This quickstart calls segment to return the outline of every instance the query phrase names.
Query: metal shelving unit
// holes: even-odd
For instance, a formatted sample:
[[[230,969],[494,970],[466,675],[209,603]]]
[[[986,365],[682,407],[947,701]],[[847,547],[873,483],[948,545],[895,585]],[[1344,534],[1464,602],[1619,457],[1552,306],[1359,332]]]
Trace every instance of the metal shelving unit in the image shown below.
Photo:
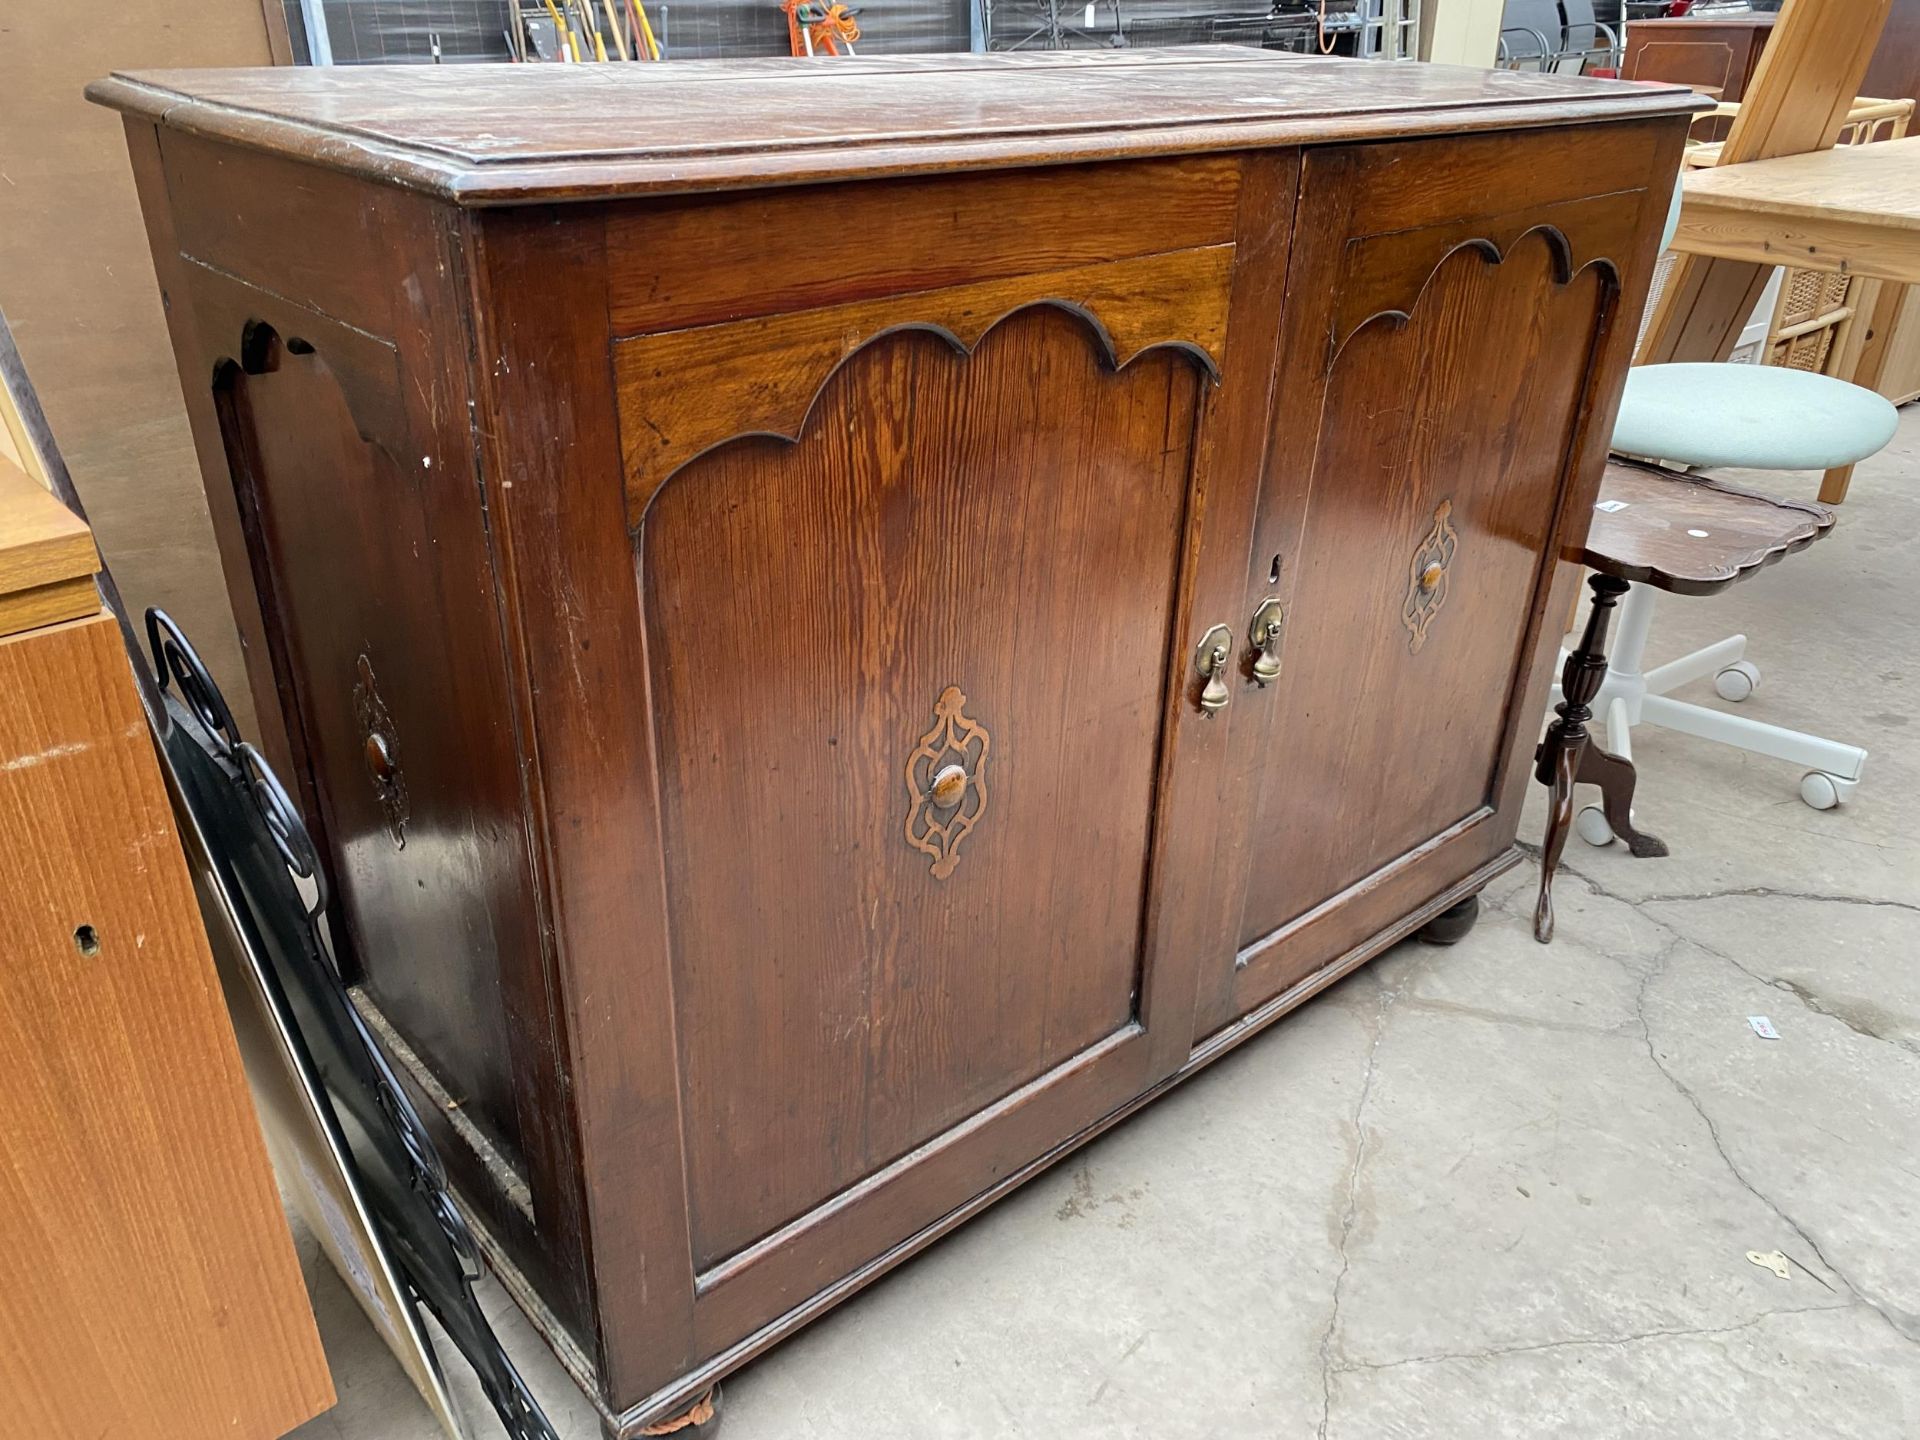
[[[1421,0],[1272,0],[1266,5],[1195,5],[1177,0],[987,0],[978,0],[975,16],[975,49],[989,50],[1124,48],[1135,45],[1236,44],[1303,53],[1333,53],[1379,59],[1418,58]]]

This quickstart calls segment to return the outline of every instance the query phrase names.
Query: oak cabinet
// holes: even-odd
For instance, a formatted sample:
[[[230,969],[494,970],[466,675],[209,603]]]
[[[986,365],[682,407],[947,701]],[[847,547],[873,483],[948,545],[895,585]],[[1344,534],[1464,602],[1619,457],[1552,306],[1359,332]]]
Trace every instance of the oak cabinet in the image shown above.
[[[565,70],[141,74],[99,84],[126,126],[255,689],[334,872],[335,924],[359,988],[438,1116],[449,1163],[503,1274],[618,1432],[629,1435],[1510,865],[1528,754],[1549,681],[1559,562],[1578,552],[1692,98],[1671,88],[1213,51]]]

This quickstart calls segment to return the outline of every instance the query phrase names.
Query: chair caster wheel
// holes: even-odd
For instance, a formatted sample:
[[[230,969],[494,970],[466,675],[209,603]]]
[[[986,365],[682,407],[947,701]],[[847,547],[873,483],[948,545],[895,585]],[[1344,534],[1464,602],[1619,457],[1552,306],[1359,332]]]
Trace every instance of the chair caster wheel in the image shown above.
[[[1719,697],[1732,702],[1740,702],[1748,699],[1758,686],[1761,678],[1758,668],[1749,662],[1743,660],[1732,663],[1718,671],[1714,678],[1714,687]]]
[[[1477,922],[1480,908],[1479,896],[1475,893],[1436,915],[1417,932],[1417,937],[1424,942],[1437,945],[1452,945],[1465,938]]]
[[[1574,823],[1575,832],[1588,844],[1595,847],[1604,847],[1613,843],[1616,837],[1601,808],[1591,805],[1582,808],[1577,814]]]
[[[1800,785],[1800,796],[1804,803],[1817,810],[1828,810],[1836,807],[1851,796],[1859,782],[1817,771],[1809,771],[1802,778]]]

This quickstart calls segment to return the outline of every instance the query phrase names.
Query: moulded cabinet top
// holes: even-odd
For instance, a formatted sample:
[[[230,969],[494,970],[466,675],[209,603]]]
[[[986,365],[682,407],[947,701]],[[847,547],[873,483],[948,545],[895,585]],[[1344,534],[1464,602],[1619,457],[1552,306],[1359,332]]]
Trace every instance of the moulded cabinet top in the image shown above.
[[[131,72],[94,83],[91,99],[178,130],[276,152],[471,205],[746,187],[835,179],[1629,118],[1697,109],[1698,99],[1684,87],[1443,66],[1304,57],[1227,46],[1160,50],[603,64],[294,68]]]
[[[1683,34],[1690,30],[1704,32],[1712,27],[1772,29],[1778,20],[1778,12],[1728,13],[1704,12],[1698,15],[1675,17],[1652,17],[1630,21],[1630,28],[1636,30],[1644,29]]]

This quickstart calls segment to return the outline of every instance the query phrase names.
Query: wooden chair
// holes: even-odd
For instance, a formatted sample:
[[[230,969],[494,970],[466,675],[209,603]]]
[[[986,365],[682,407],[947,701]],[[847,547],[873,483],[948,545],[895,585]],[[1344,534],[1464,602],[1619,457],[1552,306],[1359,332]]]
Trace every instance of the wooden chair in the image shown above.
[[[1730,164],[1831,148],[1846,125],[1892,0],[1787,0],[1715,163]],[[1638,356],[1639,363],[1726,360],[1763,291],[1773,268],[1740,261],[1684,255],[1663,287]]]

